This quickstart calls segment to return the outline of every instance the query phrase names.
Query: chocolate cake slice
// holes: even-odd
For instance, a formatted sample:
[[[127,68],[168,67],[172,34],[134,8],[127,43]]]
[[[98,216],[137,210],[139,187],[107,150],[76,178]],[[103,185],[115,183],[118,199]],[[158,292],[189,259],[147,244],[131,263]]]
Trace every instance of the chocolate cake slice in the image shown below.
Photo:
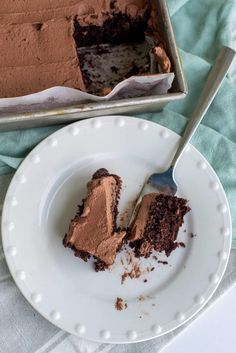
[[[92,256],[96,259],[95,268],[98,271],[103,270],[114,263],[117,251],[119,250],[123,242],[126,232],[117,228],[116,222],[118,211],[117,207],[121,188],[121,179],[117,175],[109,174],[108,170],[101,168],[93,176],[91,181],[87,184],[88,194],[74,219],[70,223],[68,232],[65,236],[63,242],[64,246],[72,248],[75,252],[75,255],[86,261]]]
[[[129,236],[130,245],[134,250],[136,256],[138,257],[142,256],[148,258],[154,250],[160,252],[164,251],[168,257],[176,247],[180,245],[184,246],[184,244],[176,241],[179,229],[183,223],[185,214],[190,211],[190,208],[187,204],[187,200],[181,198],[160,193],[152,193],[144,196],[141,202],[140,208],[132,226],[130,237]]]

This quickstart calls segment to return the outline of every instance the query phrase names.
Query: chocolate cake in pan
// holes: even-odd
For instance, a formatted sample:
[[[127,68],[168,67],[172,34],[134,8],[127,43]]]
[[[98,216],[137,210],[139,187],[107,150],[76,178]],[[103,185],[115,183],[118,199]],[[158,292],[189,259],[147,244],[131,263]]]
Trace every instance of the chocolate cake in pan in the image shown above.
[[[157,10],[153,1],[144,0],[18,0],[1,0],[0,13],[0,98],[15,97],[35,93],[54,86],[61,86],[74,88],[94,94],[103,95],[109,92],[116,84],[124,79],[134,75],[150,74],[150,54],[151,52],[161,72],[170,72],[171,64],[165,49],[165,45],[158,32],[156,26]],[[111,59],[120,55],[119,65],[113,63]],[[147,37],[152,38],[152,43],[146,41]],[[104,60],[108,63],[104,69]],[[99,62],[102,56],[103,61]]]

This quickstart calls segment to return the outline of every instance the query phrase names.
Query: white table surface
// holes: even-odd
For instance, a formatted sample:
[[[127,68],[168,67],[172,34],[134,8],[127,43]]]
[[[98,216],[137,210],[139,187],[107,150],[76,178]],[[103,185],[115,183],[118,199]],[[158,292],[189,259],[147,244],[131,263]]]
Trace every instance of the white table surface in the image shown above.
[[[229,353],[235,353],[236,331],[235,333],[236,321],[236,285],[224,296],[219,299],[213,307],[212,307],[196,320],[185,330],[177,336],[178,337],[161,351],[163,353],[189,353],[187,352],[196,353],[220,353],[224,352]]]

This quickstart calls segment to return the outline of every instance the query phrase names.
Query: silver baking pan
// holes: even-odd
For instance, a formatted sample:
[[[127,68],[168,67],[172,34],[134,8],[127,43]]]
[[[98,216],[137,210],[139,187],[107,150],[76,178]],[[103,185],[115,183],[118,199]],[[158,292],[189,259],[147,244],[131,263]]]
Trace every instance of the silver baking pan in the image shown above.
[[[172,88],[167,94],[161,95],[154,95],[146,97],[121,99],[119,100],[82,104],[60,107],[52,109],[38,110],[22,112],[15,112],[0,114],[0,131],[29,128],[57,124],[66,124],[77,120],[105,115],[118,114],[132,114],[146,112],[153,112],[162,110],[164,106],[170,102],[184,98],[187,93],[187,85],[185,79],[180,57],[178,51],[173,30],[167,5],[165,0],[153,0],[158,2],[159,16],[158,21],[161,35],[165,41],[168,54],[171,59],[174,70],[175,76]]]

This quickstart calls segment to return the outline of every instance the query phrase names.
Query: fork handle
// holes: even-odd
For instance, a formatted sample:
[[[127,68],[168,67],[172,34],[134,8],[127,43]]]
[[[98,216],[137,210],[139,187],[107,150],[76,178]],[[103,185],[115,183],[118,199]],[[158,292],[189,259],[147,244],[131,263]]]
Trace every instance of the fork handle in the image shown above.
[[[227,47],[223,47],[220,52],[210,72],[202,92],[199,99],[198,103],[187,125],[183,135],[181,139],[177,150],[171,163],[171,167],[174,169],[176,165],[186,146],[192,137],[203,118],[218,91],[227,72],[235,56],[236,52],[232,49]]]

